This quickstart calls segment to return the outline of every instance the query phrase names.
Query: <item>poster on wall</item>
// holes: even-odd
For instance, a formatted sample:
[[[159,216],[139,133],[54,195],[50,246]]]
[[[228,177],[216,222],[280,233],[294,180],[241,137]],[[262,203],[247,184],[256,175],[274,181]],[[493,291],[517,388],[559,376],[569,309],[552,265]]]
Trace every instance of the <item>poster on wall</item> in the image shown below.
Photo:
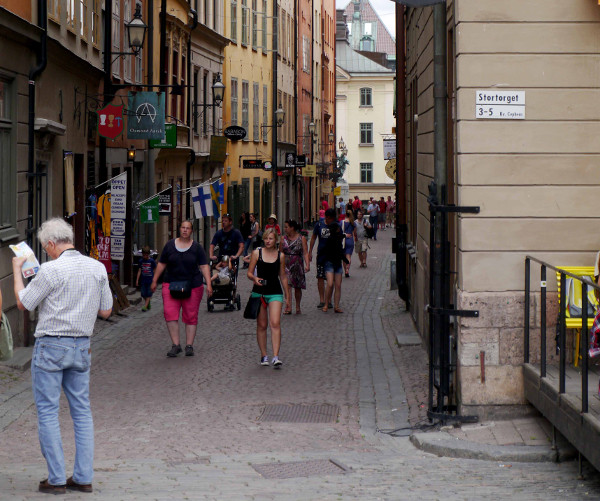
[[[127,173],[125,172],[113,178],[110,183],[111,199],[111,229],[110,233],[111,239],[110,246],[111,260],[123,260],[125,247],[125,231],[127,188]]]

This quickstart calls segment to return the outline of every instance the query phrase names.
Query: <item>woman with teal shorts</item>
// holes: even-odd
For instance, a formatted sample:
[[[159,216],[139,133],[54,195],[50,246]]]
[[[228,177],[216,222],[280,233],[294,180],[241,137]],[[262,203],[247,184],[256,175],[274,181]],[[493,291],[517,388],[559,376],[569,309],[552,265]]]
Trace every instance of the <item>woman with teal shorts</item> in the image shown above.
[[[282,362],[279,358],[279,352],[281,341],[281,329],[280,322],[283,302],[288,300],[288,287],[284,255],[278,251],[277,244],[280,237],[272,227],[263,232],[263,247],[255,249],[252,253],[247,276],[254,284],[251,296],[261,298],[261,306],[257,321],[257,341],[261,354],[260,365],[269,366],[269,358],[267,354],[267,326],[270,326],[273,351],[272,366],[276,369],[281,368]]]

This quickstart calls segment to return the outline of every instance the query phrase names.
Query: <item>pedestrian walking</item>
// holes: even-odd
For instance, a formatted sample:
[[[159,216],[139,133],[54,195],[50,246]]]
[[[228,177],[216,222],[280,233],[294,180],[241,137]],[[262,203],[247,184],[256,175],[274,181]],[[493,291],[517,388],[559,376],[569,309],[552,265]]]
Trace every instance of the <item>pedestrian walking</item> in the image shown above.
[[[346,211],[346,205],[343,200],[344,199],[340,197],[337,204],[337,216],[339,221],[343,221],[345,219]]]
[[[209,257],[213,262],[217,262],[224,256],[229,256],[234,259],[234,263],[237,267],[239,263],[239,257],[243,254],[244,248],[244,240],[240,231],[233,227],[233,219],[231,215],[227,213],[221,217],[222,223],[222,228],[215,233],[209,247]],[[219,248],[218,257],[215,253],[215,247]]]
[[[387,206],[385,200],[383,196],[381,196],[379,202],[377,202],[379,206],[379,212],[378,219],[379,229],[381,229],[385,232],[386,222],[386,218]]]
[[[379,215],[380,208],[378,203],[371,197],[371,201],[367,208],[367,211],[369,215],[369,221],[370,225],[373,229],[373,239],[377,241],[377,234]]]
[[[165,322],[173,345],[166,355],[173,358],[183,351],[180,343],[179,324],[180,311],[185,330],[186,341],[185,356],[194,356],[193,345],[197,330],[199,306],[201,302],[204,290],[203,279],[206,284],[208,296],[212,295],[210,268],[203,247],[192,238],[193,228],[192,222],[188,220],[181,223],[179,237],[168,241],[162,250],[155,274],[151,284],[151,290],[155,292],[159,277],[165,272],[162,289],[162,294]]]
[[[362,205],[362,203],[358,196],[356,195],[354,196],[354,200],[352,203],[352,209],[356,220],[358,210],[361,209]]]
[[[249,248],[251,244],[251,225],[250,216],[248,212],[242,212],[240,219],[239,227],[244,243],[243,256],[245,257],[248,253]]]
[[[271,214],[268,218],[267,220],[267,224],[265,226],[265,230],[271,228],[275,230],[278,236],[282,235],[281,234],[281,231],[280,227],[277,222],[277,217],[275,214]]]
[[[142,311],[148,311],[151,307],[151,298],[153,294],[151,289],[151,285],[157,265],[156,261],[150,257],[150,247],[145,245],[142,249],[142,257],[138,263],[138,272],[136,280],[136,286],[141,288],[141,296],[145,302],[144,306],[142,307]]]
[[[350,277],[349,273],[351,262],[352,253],[353,253],[355,245],[356,231],[356,226],[354,221],[354,217],[352,211],[346,211],[346,216],[343,223],[342,222],[344,236],[345,236],[344,248],[344,252],[346,260],[343,264],[346,279]]]
[[[301,228],[299,223],[293,220],[289,220],[284,223],[284,233],[282,245],[282,250],[285,257],[285,269],[288,280],[288,300],[283,314],[292,314],[292,297],[291,290],[293,287],[296,303],[296,314],[301,314],[301,308],[302,290],[306,289],[306,285],[305,272],[310,271],[310,265],[308,259],[308,250],[306,238],[300,232]]]
[[[369,221],[364,218],[362,211],[358,211],[358,216],[355,222],[355,250],[359,257],[360,263],[360,268],[367,268],[367,262],[368,239],[366,233],[366,228],[371,228]]]
[[[322,311],[327,312],[333,296],[333,306],[335,313],[344,313],[340,306],[342,277],[343,269],[342,265],[346,260],[344,255],[343,244],[345,237],[339,224],[336,219],[336,214],[334,209],[327,209],[325,219],[329,236],[325,242],[325,246],[323,250],[324,260],[324,267],[326,282],[324,304]]]
[[[271,363],[274,368],[279,369],[283,363],[279,356],[281,341],[281,313],[284,300],[288,305],[288,283],[285,268],[285,255],[276,248],[280,237],[272,227],[263,232],[263,246],[252,252],[247,276],[254,284],[251,295],[254,298],[260,298],[262,304],[257,319],[257,342],[261,353],[260,364],[264,366],[269,366],[269,359],[267,353],[267,325],[271,330],[271,336],[273,355]]]
[[[387,225],[391,228],[395,226],[395,209],[396,211],[395,203],[389,195],[386,202],[386,225]]]
[[[31,367],[32,386],[38,421],[38,433],[42,453],[47,463],[48,477],[39,483],[38,491],[50,494],[63,494],[67,489],[92,493],[94,442],[93,421],[89,397],[91,354],[90,339],[97,316],[108,319],[112,310],[113,300],[105,267],[100,262],[81,254],[73,246],[73,228],[61,218],[54,218],[43,223],[38,233],[38,240],[51,260],[42,264],[35,278],[25,288],[21,272],[25,257],[13,257],[14,291],[18,309],[32,311],[38,307],[38,318]],[[66,479],[65,467],[59,420],[59,403],[62,388],[68,401],[74,428],[76,450],[73,475]]]

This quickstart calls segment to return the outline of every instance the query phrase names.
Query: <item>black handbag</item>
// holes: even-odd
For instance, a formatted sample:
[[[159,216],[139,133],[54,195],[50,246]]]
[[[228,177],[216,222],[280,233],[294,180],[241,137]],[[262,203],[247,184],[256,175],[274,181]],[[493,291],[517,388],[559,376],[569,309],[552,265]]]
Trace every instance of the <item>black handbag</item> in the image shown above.
[[[261,302],[262,302],[260,297],[250,297],[244,311],[243,316],[246,319],[257,319],[258,317],[261,306]]]
[[[191,295],[191,280],[186,280],[184,281],[174,281],[169,283],[169,289],[171,296],[175,299],[188,299]]]

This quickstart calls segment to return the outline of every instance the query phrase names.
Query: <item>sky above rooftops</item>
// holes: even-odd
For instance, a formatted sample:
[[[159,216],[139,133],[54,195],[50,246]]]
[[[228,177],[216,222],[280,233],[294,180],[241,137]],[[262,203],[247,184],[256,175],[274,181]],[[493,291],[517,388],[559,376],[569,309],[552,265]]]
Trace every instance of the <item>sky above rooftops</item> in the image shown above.
[[[372,6],[386,26],[392,36],[395,37],[395,2],[388,0],[369,0]],[[336,0],[336,9],[345,9],[345,8],[351,0]]]

